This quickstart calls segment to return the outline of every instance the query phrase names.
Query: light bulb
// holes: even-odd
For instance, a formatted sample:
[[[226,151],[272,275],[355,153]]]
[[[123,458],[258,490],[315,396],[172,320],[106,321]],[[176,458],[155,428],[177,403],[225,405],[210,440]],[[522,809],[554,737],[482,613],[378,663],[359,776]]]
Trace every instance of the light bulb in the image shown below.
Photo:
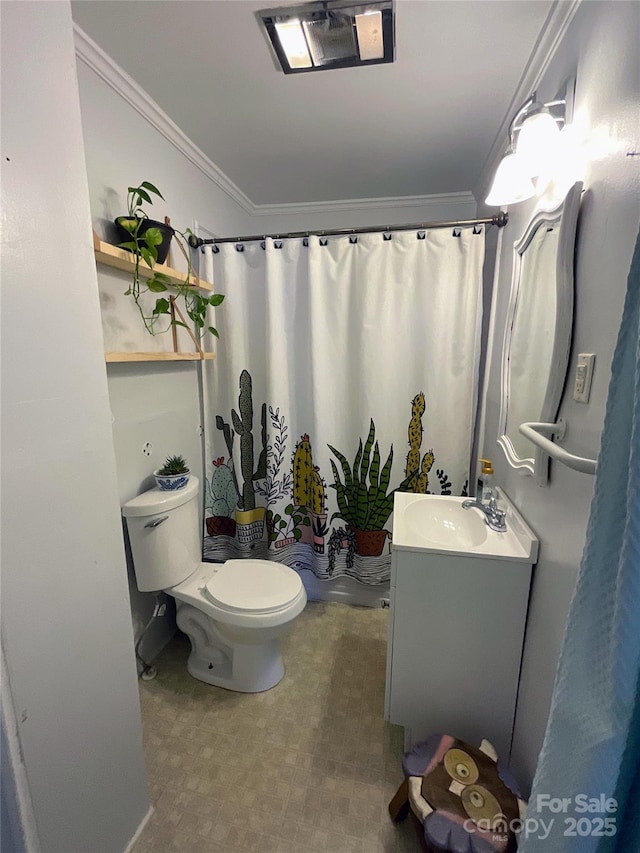
[[[280,43],[288,61],[290,68],[307,68],[313,66],[303,31],[299,21],[296,18],[291,20],[282,22],[276,22],[275,27]]]

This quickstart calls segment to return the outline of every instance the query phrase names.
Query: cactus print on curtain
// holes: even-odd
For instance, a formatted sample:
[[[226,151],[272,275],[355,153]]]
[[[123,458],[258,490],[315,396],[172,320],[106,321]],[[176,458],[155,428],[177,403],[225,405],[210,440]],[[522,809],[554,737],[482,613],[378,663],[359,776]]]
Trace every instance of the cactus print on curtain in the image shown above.
[[[451,495],[466,493],[475,412],[484,238],[464,228],[457,238],[450,230],[430,232],[424,237],[399,231],[383,242],[381,234],[362,235],[355,244],[344,238],[271,241],[247,243],[241,253],[227,243],[209,260],[217,286],[226,293],[225,308],[215,319],[220,333],[215,362],[205,362],[205,506],[204,559],[215,561],[241,557],[266,558],[280,561],[301,572],[302,578],[335,583],[346,576],[379,589],[389,580],[394,491]]]

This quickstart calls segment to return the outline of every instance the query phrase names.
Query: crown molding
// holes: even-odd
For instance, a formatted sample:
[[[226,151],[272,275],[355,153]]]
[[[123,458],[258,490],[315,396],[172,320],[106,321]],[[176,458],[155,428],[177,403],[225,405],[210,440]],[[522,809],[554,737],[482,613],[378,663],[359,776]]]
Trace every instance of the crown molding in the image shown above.
[[[76,55],[156,130],[208,178],[221,189],[247,213],[254,213],[255,205],[185,134],[169,117],[153,99],[105,52],[75,23],[73,24]]]
[[[296,215],[323,214],[337,212],[363,210],[382,210],[394,208],[421,208],[440,207],[444,204],[467,208],[471,204],[475,209],[475,199],[471,191],[432,195],[339,200],[303,203],[255,204],[198,148],[136,81],[132,78],[75,23],[73,24],[76,55],[114,91],[210,180],[227,194],[244,211],[252,216]]]
[[[365,210],[380,210],[401,208],[440,208],[444,205],[467,207],[471,204],[475,209],[475,198],[470,191],[440,194],[362,199],[352,199],[299,203],[271,204],[255,205],[253,212],[255,216],[268,216],[294,214],[299,215]]]
[[[503,155],[508,138],[508,130],[512,117],[518,109],[539,85],[580,5],[583,0],[556,0],[542,28],[528,61],[484,164],[473,194],[479,203],[483,200],[498,162]]]

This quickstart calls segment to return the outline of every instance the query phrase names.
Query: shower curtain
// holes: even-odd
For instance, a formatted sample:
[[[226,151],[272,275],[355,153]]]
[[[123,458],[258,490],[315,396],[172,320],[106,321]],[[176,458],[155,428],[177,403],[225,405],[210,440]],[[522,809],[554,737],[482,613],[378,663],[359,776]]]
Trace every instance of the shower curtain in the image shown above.
[[[556,676],[548,725],[531,795],[521,850],[525,853],[542,849],[547,853],[636,853],[640,848],[640,237],[639,233],[631,267],[623,316],[613,362],[601,447],[585,547]]]
[[[214,320],[221,337],[215,343],[217,359],[205,363],[203,393],[205,416],[205,522],[203,559],[215,561],[246,557],[277,560],[325,582],[347,575],[369,586],[384,583],[390,577],[390,540],[394,490],[442,494],[466,494],[474,421],[480,337],[484,235],[480,227],[326,237],[275,239],[207,247],[202,271],[226,297]]]

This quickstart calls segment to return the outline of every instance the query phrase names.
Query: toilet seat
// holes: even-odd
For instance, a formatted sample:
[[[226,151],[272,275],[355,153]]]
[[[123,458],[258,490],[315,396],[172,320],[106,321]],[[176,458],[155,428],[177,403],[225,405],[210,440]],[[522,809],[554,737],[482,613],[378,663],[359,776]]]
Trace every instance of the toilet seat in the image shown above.
[[[227,611],[246,613],[272,613],[287,607],[299,596],[302,584],[298,575],[288,567],[281,564],[263,560],[230,560],[219,566],[215,566],[211,577],[202,590],[205,597],[215,605]]]
[[[222,564],[203,562],[182,582],[173,587],[164,590],[173,597],[202,611],[212,618],[225,624],[248,628],[270,628],[289,622],[304,609],[307,599],[305,588],[299,575],[290,567],[265,560],[230,560]],[[266,588],[266,577],[274,578],[272,569],[276,570],[273,590]],[[251,568],[237,570],[245,564],[253,564]]]

